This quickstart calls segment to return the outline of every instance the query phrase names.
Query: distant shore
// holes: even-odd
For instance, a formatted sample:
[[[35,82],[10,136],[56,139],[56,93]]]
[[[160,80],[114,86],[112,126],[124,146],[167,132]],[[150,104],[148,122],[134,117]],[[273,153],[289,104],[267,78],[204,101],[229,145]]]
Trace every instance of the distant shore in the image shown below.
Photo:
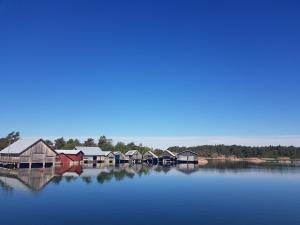
[[[241,158],[233,156],[229,157],[221,156],[217,156],[219,157],[200,157],[203,163],[204,161],[202,160],[214,160],[233,161],[240,161],[252,163],[256,164],[260,164],[270,162],[275,162],[288,164],[294,162],[300,162],[300,159],[292,159],[288,157],[269,158],[250,157],[248,158]]]

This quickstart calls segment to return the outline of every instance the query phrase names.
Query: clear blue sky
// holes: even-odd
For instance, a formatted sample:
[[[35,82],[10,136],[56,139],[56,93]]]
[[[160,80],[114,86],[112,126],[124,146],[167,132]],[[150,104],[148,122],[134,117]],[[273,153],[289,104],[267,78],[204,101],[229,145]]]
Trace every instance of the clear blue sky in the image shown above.
[[[294,1],[107,1],[22,1],[0,0],[0,94],[1,98],[0,123],[0,132],[2,136],[13,130],[20,130],[24,136],[96,136],[102,134],[110,136],[145,136],[252,135],[300,135],[300,1]]]

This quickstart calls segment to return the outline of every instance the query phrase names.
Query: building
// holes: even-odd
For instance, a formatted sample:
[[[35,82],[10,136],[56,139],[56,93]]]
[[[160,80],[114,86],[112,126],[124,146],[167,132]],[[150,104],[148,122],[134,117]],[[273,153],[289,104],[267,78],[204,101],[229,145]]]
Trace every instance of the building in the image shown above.
[[[152,151],[150,151],[146,152],[143,156],[143,160],[148,163],[155,164],[158,162],[158,156],[153,153]]]
[[[57,156],[57,161],[59,161],[61,165],[62,164],[67,165],[71,165],[80,164],[81,160],[82,162],[83,160],[84,153],[82,151],[78,150],[54,150],[56,151],[58,155]]]
[[[88,147],[78,146],[74,149],[83,152],[84,156],[83,157],[83,162],[86,163],[91,163],[100,162],[100,157],[102,150],[98,147]]]
[[[5,167],[31,168],[50,167],[54,166],[55,164],[57,153],[48,145],[46,143],[43,139],[20,139],[6,148],[0,151],[0,166]]]
[[[172,152],[168,150],[164,150],[166,151],[163,151],[159,158],[159,162],[164,164],[175,163],[176,161],[176,155]]]
[[[142,158],[143,158],[141,153],[137,150],[131,150],[127,152],[126,151],[125,158],[126,162],[133,163],[140,163],[142,162]]]
[[[198,163],[198,154],[194,152],[187,150],[182,152],[181,152],[176,155],[177,161],[179,163]]]
[[[102,163],[115,164],[115,156],[113,152],[109,151],[102,151],[100,157],[100,162]]]
[[[90,147],[78,146],[74,148],[79,151],[82,151],[84,155],[83,156],[83,162],[86,163],[107,163],[114,164],[115,162],[115,158],[114,154],[110,151],[103,151],[98,147]]]
[[[126,157],[125,154],[119,151],[115,151],[117,152],[114,152],[115,158],[115,162],[118,163],[124,163],[126,161]]]

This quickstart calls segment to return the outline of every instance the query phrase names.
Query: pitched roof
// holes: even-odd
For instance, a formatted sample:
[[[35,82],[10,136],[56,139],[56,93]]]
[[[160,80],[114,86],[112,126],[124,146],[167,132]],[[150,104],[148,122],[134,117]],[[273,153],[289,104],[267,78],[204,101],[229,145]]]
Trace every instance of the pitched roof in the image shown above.
[[[149,153],[150,154],[155,158],[158,158],[158,156],[151,151],[146,152],[145,154]]]
[[[82,151],[78,150],[74,149],[76,150],[70,150],[56,149],[58,150],[54,150],[59,154],[62,154],[63,152],[63,154],[76,155],[80,152]]]
[[[166,150],[164,151],[175,157],[176,155],[172,152],[168,150]]]
[[[21,139],[15,142],[4,149],[0,151],[1,154],[18,154],[22,153],[22,152],[30,147],[36,143],[40,141],[42,141],[42,139],[38,138],[34,138],[36,139]]]
[[[136,150],[130,150],[124,154],[127,156],[130,156],[135,154],[135,153],[139,151]]]
[[[113,152],[109,151],[102,151],[101,155],[107,156],[111,153]]]
[[[88,147],[80,146],[76,146],[75,149],[83,152],[85,156],[86,155],[93,156],[97,156],[101,155],[102,151],[99,147]]]

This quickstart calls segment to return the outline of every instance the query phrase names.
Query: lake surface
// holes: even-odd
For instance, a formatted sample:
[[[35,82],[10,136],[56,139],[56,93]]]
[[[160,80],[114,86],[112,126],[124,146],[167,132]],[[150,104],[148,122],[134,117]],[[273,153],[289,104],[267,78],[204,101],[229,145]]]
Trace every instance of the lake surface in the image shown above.
[[[55,168],[42,170],[36,169],[26,169],[11,171],[0,170],[0,223],[7,225],[50,225],[71,224],[75,225],[114,224],[155,224],[160,225],[175,224],[205,224],[246,225],[250,224],[261,225],[270,224],[274,225],[293,224],[300,224],[300,167],[275,164],[265,165],[255,165],[247,163],[226,163],[218,161],[213,161],[204,166],[192,165],[163,166],[131,165],[112,166],[108,167],[103,165],[81,167],[82,166]]]

